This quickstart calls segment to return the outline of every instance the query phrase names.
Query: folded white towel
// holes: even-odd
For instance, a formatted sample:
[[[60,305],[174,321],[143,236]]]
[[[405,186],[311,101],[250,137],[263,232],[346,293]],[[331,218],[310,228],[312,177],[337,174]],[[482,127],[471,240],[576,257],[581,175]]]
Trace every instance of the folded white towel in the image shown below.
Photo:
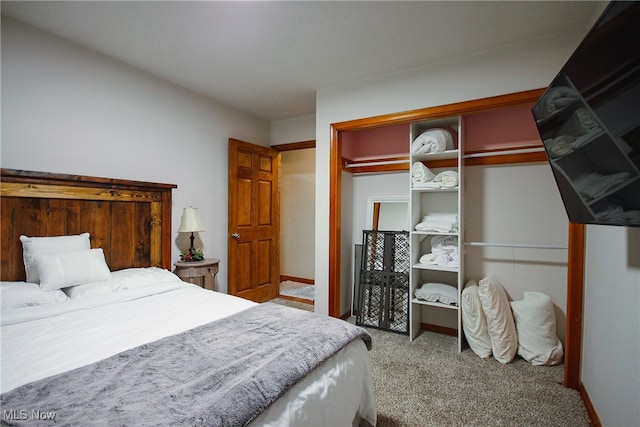
[[[443,222],[452,223],[457,222],[458,218],[456,214],[435,213],[433,214],[424,215],[421,222]]]
[[[434,179],[436,175],[430,171],[428,167],[421,162],[415,162],[412,167],[412,181],[415,183],[429,182]]]
[[[435,265],[446,267],[458,267],[459,263],[459,255],[452,256],[452,254],[444,253],[436,254],[438,253],[429,253],[421,256],[419,260],[420,264]]]
[[[447,170],[442,172],[438,173],[434,179],[434,181],[439,182],[442,188],[454,188],[458,186],[459,182],[459,177],[457,171]]]
[[[594,128],[599,127],[597,122],[591,111],[584,107],[578,109],[574,112],[569,120],[564,123],[560,129],[560,133],[576,136],[584,135]]]
[[[550,157],[555,158],[561,157],[571,152],[574,148],[572,144],[576,138],[570,135],[562,135],[558,137],[550,139],[544,141],[544,143],[547,148]]]
[[[429,181],[431,182],[413,182],[412,186],[416,189],[440,189],[441,187],[441,183],[433,181]]]
[[[429,215],[423,217],[421,222],[415,226],[415,230],[420,231],[448,232],[457,232],[458,228],[458,220],[457,215],[437,214]]]
[[[457,267],[459,264],[459,259],[458,236],[433,236],[431,239],[431,252],[421,256],[419,262],[423,264],[436,265],[447,267]]]
[[[593,172],[581,176],[574,181],[574,186],[586,200],[600,197],[606,194],[612,188],[629,178],[629,172],[623,172],[607,175],[603,175],[597,172]]]
[[[412,141],[411,151],[413,154],[434,153],[445,152],[443,151],[454,149],[453,139],[451,133],[445,129],[437,128],[433,128],[422,133]]]
[[[431,247],[433,253],[451,253],[459,251],[458,244],[458,236],[433,236],[431,239]]]
[[[579,99],[579,94],[574,89],[569,87],[557,86],[549,89],[543,96],[539,102],[534,108],[539,120],[569,105]]]

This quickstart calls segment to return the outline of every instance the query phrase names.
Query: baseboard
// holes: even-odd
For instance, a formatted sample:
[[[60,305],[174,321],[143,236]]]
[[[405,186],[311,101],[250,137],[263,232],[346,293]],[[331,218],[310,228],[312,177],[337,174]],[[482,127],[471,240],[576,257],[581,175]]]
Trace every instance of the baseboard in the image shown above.
[[[429,331],[434,332],[440,333],[457,337],[458,333],[457,329],[453,328],[451,328],[439,325],[429,324],[425,323],[421,323],[420,326],[421,329]]]
[[[297,277],[294,276],[280,275],[280,282],[287,281],[287,280],[312,285],[314,285],[314,279],[310,279]]]
[[[281,294],[277,296],[279,298],[287,300],[306,304],[310,305],[314,305],[314,302],[308,299],[305,299],[292,296],[284,295]]]
[[[343,320],[346,320],[350,318],[352,315],[351,310],[348,311],[339,317]]]
[[[579,391],[584,403],[588,413],[590,420],[594,427],[602,427],[602,424],[589,397],[584,385],[581,381],[579,384]]]

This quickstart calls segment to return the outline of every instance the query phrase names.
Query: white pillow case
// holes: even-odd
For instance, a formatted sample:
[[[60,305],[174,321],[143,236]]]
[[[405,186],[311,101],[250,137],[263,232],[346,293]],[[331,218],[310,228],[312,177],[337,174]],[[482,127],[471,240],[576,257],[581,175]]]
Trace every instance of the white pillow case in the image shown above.
[[[157,267],[142,267],[138,268],[131,268],[115,271],[111,273],[111,279],[108,281],[114,290],[133,289],[159,283],[173,282],[176,281],[180,282],[181,280],[178,276],[168,270]]]
[[[562,362],[563,353],[563,346],[556,334],[556,322],[553,303],[550,297],[542,293],[526,291],[522,300],[510,302],[518,336],[518,347],[517,354],[534,365],[556,365]]]
[[[181,281],[179,277],[168,270],[156,267],[136,267],[111,272],[109,280],[84,284],[76,286],[65,288],[64,292],[72,299],[80,298],[85,296],[111,293],[111,292],[129,289],[133,289],[146,286],[151,286],[158,283]]]
[[[480,280],[479,285],[478,293],[487,322],[488,330],[491,341],[493,356],[501,363],[506,364],[512,361],[517,351],[518,345],[517,334],[513,317],[508,299],[505,291],[502,285],[496,280],[492,278],[487,277]]]
[[[49,291],[41,289],[39,285],[34,283],[18,282],[0,282],[0,305],[3,310],[30,306],[34,306],[54,303],[66,300],[67,296],[60,290]]]
[[[40,254],[61,253],[75,251],[87,250],[91,249],[90,244],[90,237],[89,233],[83,233],[79,235],[64,236],[46,237],[30,237],[22,235],[20,237],[23,249],[23,259],[25,267],[26,277],[26,281],[32,283],[40,283],[40,281],[35,262],[35,257]]]
[[[106,263],[103,251],[101,248],[82,251],[69,252],[54,254],[40,254],[35,257],[35,261],[40,281],[40,286],[44,289],[52,290],[89,283],[108,280],[110,276],[110,271]]]
[[[440,283],[424,283],[421,287],[415,290],[414,295],[419,299],[431,302],[437,302],[449,305],[458,305],[458,290],[453,286]]]
[[[491,356],[492,352],[491,340],[488,331],[487,321],[482,308],[480,299],[478,295],[478,283],[474,280],[469,280],[466,284],[461,294],[461,311],[463,330],[467,341],[472,351],[482,358],[487,358]]]

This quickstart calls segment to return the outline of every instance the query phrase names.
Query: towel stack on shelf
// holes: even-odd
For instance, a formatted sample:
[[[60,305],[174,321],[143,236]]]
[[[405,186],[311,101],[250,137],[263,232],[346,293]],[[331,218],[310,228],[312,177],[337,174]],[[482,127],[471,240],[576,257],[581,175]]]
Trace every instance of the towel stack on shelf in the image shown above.
[[[411,152],[415,154],[438,153],[454,149],[453,139],[451,133],[445,129],[437,128],[432,128],[422,133],[413,140],[411,147]]]
[[[458,236],[433,236],[431,239],[431,252],[426,254],[422,255],[419,261],[422,264],[436,265],[444,267],[449,267],[454,268],[459,266],[459,259]]]
[[[612,188],[618,185],[628,179],[630,174],[627,172],[623,172],[606,175],[603,175],[597,172],[590,172],[592,173],[585,174],[574,180],[574,186],[583,197],[588,200],[597,198],[603,196]]]
[[[602,131],[598,123],[592,113],[586,108],[579,108],[572,114],[571,119],[566,122],[560,129],[556,137],[545,139],[544,143],[551,158],[558,158],[563,156],[582,146],[587,142],[591,141],[593,137]]]
[[[412,176],[412,187],[416,189],[430,189],[453,188],[457,188],[459,184],[459,179],[458,172],[453,170],[446,170],[436,174],[431,171],[428,167],[421,162],[415,162],[412,166],[411,172]]]
[[[458,231],[458,216],[454,214],[432,214],[423,216],[422,221],[415,226],[416,231],[440,232],[443,233],[454,233]]]

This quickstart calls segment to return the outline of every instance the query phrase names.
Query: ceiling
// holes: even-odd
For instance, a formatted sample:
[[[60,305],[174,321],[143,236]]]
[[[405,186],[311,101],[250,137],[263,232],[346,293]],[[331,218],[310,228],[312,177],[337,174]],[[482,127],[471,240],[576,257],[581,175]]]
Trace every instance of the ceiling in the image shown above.
[[[109,56],[204,95],[231,107],[270,121],[315,113],[316,90],[365,80],[409,69],[426,66],[533,39],[566,32],[587,31],[603,7],[603,3],[590,1],[514,1],[409,1],[294,1],[44,1],[2,1],[2,13]]]

